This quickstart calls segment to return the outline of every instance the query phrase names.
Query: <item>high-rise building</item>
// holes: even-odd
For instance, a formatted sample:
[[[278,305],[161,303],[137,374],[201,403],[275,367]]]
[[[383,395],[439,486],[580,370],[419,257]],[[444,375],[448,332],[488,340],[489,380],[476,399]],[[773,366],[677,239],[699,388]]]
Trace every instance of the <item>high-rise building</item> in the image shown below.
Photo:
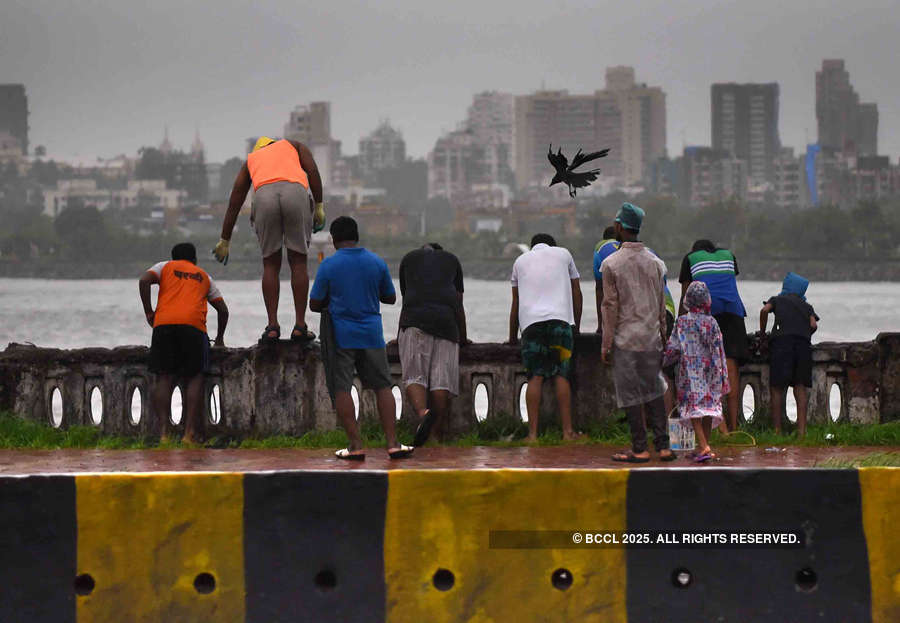
[[[877,104],[873,103],[861,103],[858,108],[857,114],[858,132],[857,144],[859,155],[866,156],[872,156],[877,155],[877,144],[878,124],[879,118],[878,113]]]
[[[328,186],[332,184],[332,173],[340,156],[340,142],[331,137],[330,102],[311,102],[310,104],[297,106],[290,114],[288,122],[284,127],[284,138],[298,141],[309,147],[315,160],[324,184]]]
[[[712,136],[712,149],[728,152],[739,159],[747,162],[749,175],[754,185],[773,181],[773,164],[781,148],[778,126],[779,110],[779,87],[778,83],[756,84],[718,83],[711,86]]]
[[[18,140],[23,153],[27,155],[29,146],[28,139],[28,109],[27,98],[24,85],[20,84],[0,84],[0,132],[6,132]]]
[[[509,202],[513,177],[511,168],[513,135],[513,96],[507,93],[493,92],[483,92],[475,95],[466,118],[457,129],[441,136],[428,156],[428,198],[443,197],[467,207],[477,206],[489,208],[506,206]]]
[[[795,155],[793,148],[782,148],[777,156],[773,161],[773,175],[774,207],[784,210],[791,209],[798,209],[807,206],[805,158]]]
[[[681,183],[682,187],[679,195],[687,204],[697,208],[707,206],[718,200],[733,198],[744,201],[747,193],[747,164],[727,151],[703,147],[692,146],[684,149],[682,164],[683,170]]]
[[[822,64],[822,69],[816,73],[816,111],[818,126],[818,143],[822,148],[850,153],[858,153],[862,155],[877,155],[877,136],[878,116],[877,105],[873,103],[860,103],[859,96],[851,84],[843,59],[825,59]]]
[[[515,167],[516,185],[520,188],[548,183],[553,173],[546,156],[549,145],[560,147],[571,158],[578,149],[588,151],[610,148],[610,155],[597,163],[603,171],[603,175],[624,184],[640,181],[649,173],[651,163],[665,155],[666,131],[665,96],[660,88],[635,83],[633,67],[611,67],[606,71],[606,88],[592,94],[574,95],[564,91],[543,91],[515,98]]]
[[[366,179],[371,179],[378,170],[397,167],[404,163],[406,159],[406,146],[402,135],[399,130],[392,127],[388,122],[384,121],[372,132],[367,136],[359,140],[359,164],[362,176]]]

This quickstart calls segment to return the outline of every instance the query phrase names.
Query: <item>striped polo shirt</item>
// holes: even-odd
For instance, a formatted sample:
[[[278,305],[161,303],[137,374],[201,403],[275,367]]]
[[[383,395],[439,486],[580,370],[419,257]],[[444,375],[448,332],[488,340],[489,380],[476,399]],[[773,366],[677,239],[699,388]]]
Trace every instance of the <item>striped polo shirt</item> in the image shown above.
[[[707,285],[712,299],[711,314],[731,313],[743,318],[747,314],[738,292],[736,278],[738,271],[735,257],[728,249],[718,249],[713,252],[702,250],[696,251],[687,255],[682,266],[681,283],[685,284],[694,281],[701,281]]]

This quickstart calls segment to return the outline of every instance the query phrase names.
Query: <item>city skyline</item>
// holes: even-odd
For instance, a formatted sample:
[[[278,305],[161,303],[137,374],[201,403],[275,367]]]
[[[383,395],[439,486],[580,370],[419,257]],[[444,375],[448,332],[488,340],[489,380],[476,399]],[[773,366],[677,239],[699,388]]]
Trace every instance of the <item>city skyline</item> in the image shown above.
[[[747,5],[704,2],[674,11],[669,3],[653,0],[627,6],[576,1],[552,6],[526,2],[513,11],[507,6],[463,3],[451,7],[385,1],[375,8],[358,2],[337,2],[315,8],[317,28],[308,28],[311,11],[285,1],[219,11],[210,23],[210,3],[179,4],[175,12],[165,0],[150,9],[138,3],[97,3],[87,7],[14,1],[0,25],[0,82],[27,84],[32,145],[46,145],[51,155],[86,158],[132,152],[137,146],[157,144],[166,124],[175,147],[187,147],[198,128],[213,162],[238,154],[246,136],[280,132],[290,109],[308,101],[332,101],[333,133],[348,153],[385,118],[402,131],[411,157],[424,157],[436,139],[462,119],[474,93],[490,89],[524,95],[544,87],[585,94],[603,86],[603,69],[617,65],[631,65],[644,83],[660,86],[667,95],[668,152],[676,156],[684,145],[710,145],[709,88],[715,82],[778,82],[781,90],[781,137],[784,145],[799,148],[816,139],[815,74],[824,58],[843,58],[860,97],[879,104],[879,150],[895,160],[900,151],[900,84],[885,77],[893,75],[890,59],[900,54],[900,44],[893,35],[899,19],[888,2],[854,4],[853,11],[800,0],[788,6],[766,1]]]

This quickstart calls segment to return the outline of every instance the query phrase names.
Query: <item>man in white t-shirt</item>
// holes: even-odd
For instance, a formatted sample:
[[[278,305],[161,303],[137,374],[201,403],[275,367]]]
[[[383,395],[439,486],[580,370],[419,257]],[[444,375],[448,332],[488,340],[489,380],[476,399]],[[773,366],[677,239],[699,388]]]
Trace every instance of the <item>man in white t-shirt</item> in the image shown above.
[[[521,357],[529,379],[526,391],[526,405],[529,423],[528,442],[537,441],[538,417],[544,378],[553,378],[558,404],[564,440],[576,439],[571,420],[571,388],[569,380],[572,372],[572,354],[574,347],[574,335],[579,331],[582,309],[582,298],[578,271],[568,249],[557,247],[554,238],[547,234],[536,234],[531,241],[531,250],[521,255],[514,264],[511,277],[512,297],[510,319],[509,344],[518,343],[518,331],[522,328]]]

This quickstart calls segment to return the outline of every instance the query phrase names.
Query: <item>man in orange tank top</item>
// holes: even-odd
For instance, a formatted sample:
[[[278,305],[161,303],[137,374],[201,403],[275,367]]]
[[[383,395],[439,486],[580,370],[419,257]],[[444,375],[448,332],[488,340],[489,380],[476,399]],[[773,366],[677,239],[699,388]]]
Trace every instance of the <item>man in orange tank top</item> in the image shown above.
[[[171,397],[177,382],[181,382],[184,389],[185,443],[198,443],[203,428],[204,377],[209,361],[209,339],[206,325],[207,303],[219,312],[215,346],[224,346],[224,335],[229,313],[223,298],[216,285],[204,271],[196,265],[196,250],[193,244],[181,243],[172,248],[172,261],[157,263],[145,272],[139,280],[139,290],[148,324],[153,328],[150,355],[150,370],[157,375],[150,398],[164,439],[171,419]],[[156,310],[152,309],[150,291],[153,284],[160,286]]]
[[[241,208],[252,185],[254,193],[250,220],[257,234],[263,258],[262,292],[269,322],[262,335],[261,342],[276,342],[281,334],[277,313],[280,290],[279,278],[282,261],[282,248],[286,246],[295,308],[295,324],[291,334],[291,341],[308,342],[316,337],[306,327],[305,317],[309,284],[307,261],[311,233],[324,227],[325,219],[321,178],[311,151],[304,144],[291,140],[276,140],[261,136],[236,177],[222,228],[221,239],[213,251],[218,261],[227,264],[231,236]]]

